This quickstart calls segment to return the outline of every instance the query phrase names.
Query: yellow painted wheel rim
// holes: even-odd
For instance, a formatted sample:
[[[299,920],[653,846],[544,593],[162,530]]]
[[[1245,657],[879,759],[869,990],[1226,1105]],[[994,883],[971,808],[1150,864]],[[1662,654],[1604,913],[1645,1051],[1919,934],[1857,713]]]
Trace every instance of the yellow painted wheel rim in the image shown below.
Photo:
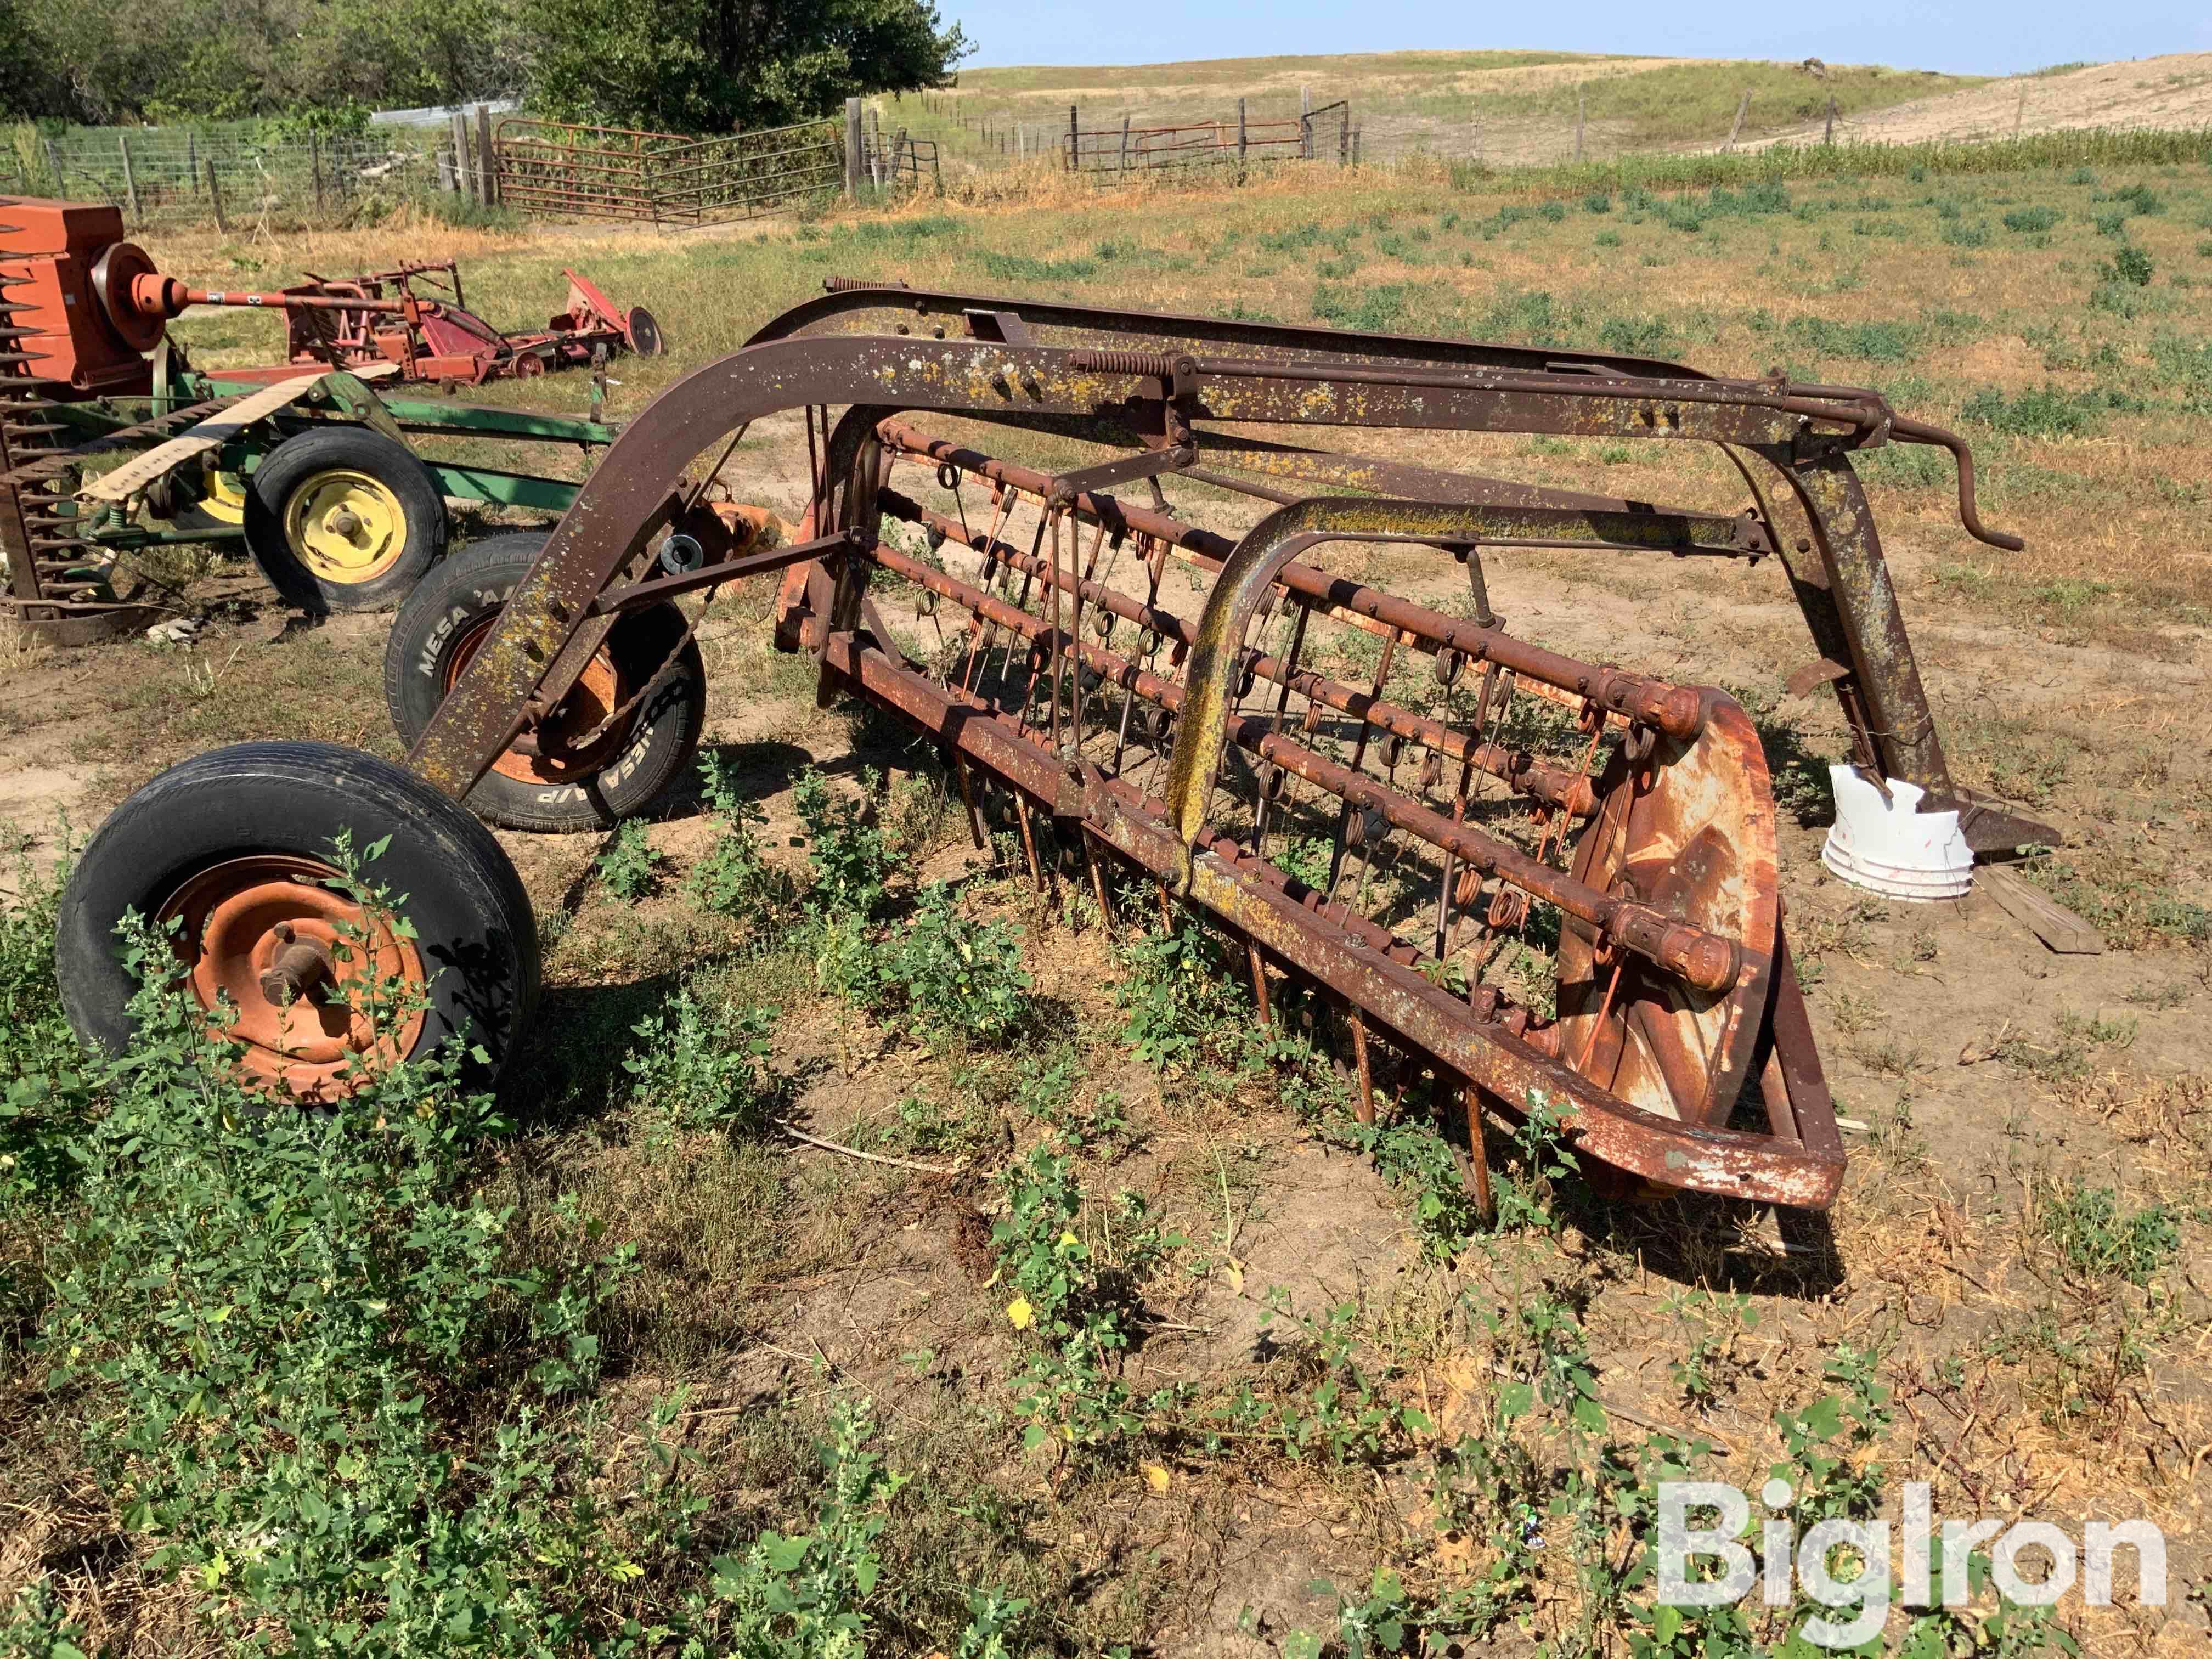
[[[204,498],[180,506],[170,520],[177,529],[205,531],[239,527],[244,521],[246,493],[244,481],[235,473],[219,471],[210,475]]]
[[[234,526],[243,524],[246,495],[244,481],[237,474],[218,471],[210,476],[207,493],[198,505],[199,511],[217,522]]]
[[[288,544],[318,580],[354,586],[373,580],[397,566],[405,552],[408,537],[403,508],[394,493],[382,483],[357,470],[335,469],[310,475],[295,489],[285,507],[285,531]]]

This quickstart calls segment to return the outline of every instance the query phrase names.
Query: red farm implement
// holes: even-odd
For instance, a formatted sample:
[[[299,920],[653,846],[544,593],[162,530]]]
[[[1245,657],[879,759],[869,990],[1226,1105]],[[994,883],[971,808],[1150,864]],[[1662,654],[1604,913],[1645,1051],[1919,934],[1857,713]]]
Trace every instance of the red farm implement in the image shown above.
[[[356,370],[392,365],[404,381],[443,385],[476,385],[497,377],[528,378],[552,369],[594,364],[626,350],[645,357],[660,355],[665,345],[657,319],[641,305],[622,309],[592,283],[569,270],[567,307],[538,331],[503,332],[466,307],[457,262],[406,263],[390,270],[338,279],[309,275],[306,282],[271,294],[182,288],[165,304],[282,308],[286,317],[288,364],[254,373],[270,380],[317,365]]]
[[[287,602],[308,611],[391,608],[443,554],[452,498],[559,511],[574,498],[574,483],[422,453],[424,441],[473,438],[599,449],[615,433],[602,422],[434,398],[386,395],[441,379],[471,380],[600,354],[619,342],[658,349],[658,334],[641,309],[619,317],[595,289],[573,278],[570,309],[541,337],[490,337],[459,307],[457,274],[452,307],[411,292],[423,268],[274,295],[207,292],[159,273],[145,252],[124,240],[121,214],[106,205],[0,198],[0,613],[58,643],[82,643],[166,617],[174,596],[134,556],[166,544],[241,544]],[[167,332],[167,319],[198,303],[283,307],[292,325],[296,362],[266,370],[200,372]]]

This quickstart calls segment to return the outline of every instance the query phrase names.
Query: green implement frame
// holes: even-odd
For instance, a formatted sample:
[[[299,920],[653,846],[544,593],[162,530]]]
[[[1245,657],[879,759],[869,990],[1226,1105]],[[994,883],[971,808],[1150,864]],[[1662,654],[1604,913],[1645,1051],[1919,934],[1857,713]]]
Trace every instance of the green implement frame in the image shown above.
[[[445,499],[562,514],[582,487],[576,481],[424,453],[424,445],[442,440],[573,446],[588,459],[614,441],[621,427],[605,421],[461,403],[451,398],[388,397],[354,373],[332,371],[321,375],[289,402],[200,444],[189,459],[195,468],[244,481],[288,438],[319,427],[345,423],[374,429],[417,456]],[[267,375],[197,371],[171,363],[159,364],[151,396],[47,404],[40,410],[56,440],[46,452],[0,483],[39,486],[46,492],[70,562],[94,569],[119,554],[166,545],[243,543],[245,526],[202,519],[190,526],[162,525],[167,513],[141,514],[136,503],[84,499],[76,493],[103,471],[108,457],[143,456],[175,438],[209,434],[226,409],[268,383]],[[146,609],[143,603],[100,593],[53,594],[51,607],[17,595],[27,620],[67,625],[61,630],[77,641],[99,636],[102,618],[128,627]],[[184,470],[182,460],[148,482],[156,488]]]

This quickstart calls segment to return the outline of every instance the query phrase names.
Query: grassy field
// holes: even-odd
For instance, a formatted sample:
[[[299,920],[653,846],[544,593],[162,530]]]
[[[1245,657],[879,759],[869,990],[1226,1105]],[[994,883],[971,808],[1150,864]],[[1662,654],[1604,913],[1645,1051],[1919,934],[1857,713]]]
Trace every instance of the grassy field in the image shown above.
[[[1238,58],[1143,65],[1139,68],[1032,66],[963,70],[953,89],[918,100],[879,100],[887,126],[904,125],[962,156],[981,154],[982,131],[1028,124],[1030,145],[1065,131],[1069,104],[1077,105],[1084,128],[1114,128],[1127,115],[1137,127],[1231,119],[1242,96],[1253,122],[1297,117],[1302,88],[1315,107],[1348,100],[1364,129],[1364,154],[1382,160],[1419,149],[1453,157],[1481,152],[1494,160],[1555,160],[1570,155],[1579,99],[1585,120],[1584,149],[1590,156],[1686,144],[1717,147],[1729,133],[1741,98],[1751,95],[1741,135],[1747,139],[1820,118],[1832,96],[1843,118],[1982,83],[1979,78],[1868,65],[1827,65],[1818,77],[1793,64],[1510,51],[1442,51]]]
[[[1809,1605],[1671,1623],[1651,1608],[1648,1483],[1667,1469],[1793,1486],[1795,1520],[1893,1511],[1899,1481],[1932,1480],[1939,1516],[2154,1519],[2168,1538],[2170,1607],[1999,1608],[1893,1617],[1888,1647],[1917,1655],[2195,1652],[2208,1626],[2212,1233],[2212,561],[2200,533],[2212,489],[2212,168],[2181,143],[2167,157],[1964,172],[1956,155],[1798,178],[1771,157],[1682,191],[1601,169],[1500,178],[1431,162],[1100,198],[1040,170],[963,200],[699,238],[440,228],[153,245],[179,275],[258,281],[456,250],[479,311],[516,325],[557,309],[568,264],[659,315],[673,355],[618,366],[617,414],[837,276],[1668,356],[1709,370],[1869,384],[1974,442],[1986,516],[2030,543],[2001,556],[1958,529],[1948,468],[1901,446],[1865,457],[1871,495],[1954,769],[2050,817],[2066,842],[2021,868],[2105,933],[2106,955],[2056,957],[1992,903],[1887,907],[1827,879],[1817,859],[1840,721],[1783,686],[1810,650],[1775,570],[1599,568],[1540,552],[1494,575],[1498,608],[1547,644],[1732,689],[1756,714],[1780,781],[1784,897],[1854,1164],[1831,1223],[1804,1226],[1721,1204],[1602,1205],[1541,1137],[1492,1145],[1508,1197],[1496,1227],[1474,1222],[1422,1101],[1362,1132],[1321,1035],[1270,1046],[1202,932],[1157,933],[1147,895],[1124,895],[1114,939],[1078,884],[1040,896],[1006,843],[975,854],[943,774],[904,732],[848,707],[817,709],[808,665],[769,648],[764,592],[725,599],[705,625],[713,778],[608,839],[509,836],[549,949],[542,1039],[488,1113],[432,1078],[410,1107],[271,1124],[179,1061],[94,1085],[74,1061],[44,965],[57,808],[81,831],[164,763],[247,736],[321,736],[394,751],[380,708],[379,618],[279,635],[234,574],[204,579],[222,607],[189,651],[128,643],[65,657],[1,641],[0,762],[51,781],[13,807],[30,860],[0,927],[0,1592],[2,1650],[470,1652],[1299,1655],[1400,1651],[1741,1656],[1778,1650]],[[1735,507],[1735,475],[1660,446],[1425,438],[1408,451],[1528,481]],[[789,514],[805,495],[798,428],[763,425],[726,476]],[[265,359],[271,319],[228,313],[179,326],[202,362]],[[553,377],[497,397],[573,409],[583,386]]]

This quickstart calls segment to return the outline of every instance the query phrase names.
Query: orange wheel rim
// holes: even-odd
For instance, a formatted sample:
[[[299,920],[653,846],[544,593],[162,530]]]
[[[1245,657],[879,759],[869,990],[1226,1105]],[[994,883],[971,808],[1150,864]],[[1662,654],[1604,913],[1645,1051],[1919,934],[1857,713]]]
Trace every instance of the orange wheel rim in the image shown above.
[[[223,1034],[243,1045],[241,1068],[250,1080],[307,1101],[331,1101],[349,1094],[365,1072],[378,1071],[410,1053],[422,1030],[423,1013],[410,1011],[397,1032],[379,1041],[371,1018],[348,1005],[347,988],[368,977],[401,994],[404,1006],[419,1001],[426,980],[416,946],[332,885],[341,872],[322,860],[272,853],[230,860],[193,876],[173,892],[155,914],[157,927],[178,921],[177,949],[191,995],[212,1015],[228,1000],[234,1014]],[[314,964],[296,995],[281,977],[289,963]]]
[[[618,707],[625,693],[624,679],[607,647],[602,647],[591,659],[552,718],[540,726],[541,743],[555,753],[532,756],[508,749],[494,762],[494,772],[526,784],[556,784],[573,782],[601,772],[620,750],[622,733],[611,730],[581,750],[570,752],[565,745],[605,720]],[[488,616],[471,626],[456,644],[446,670],[445,690],[450,691],[490,631],[496,616]]]

